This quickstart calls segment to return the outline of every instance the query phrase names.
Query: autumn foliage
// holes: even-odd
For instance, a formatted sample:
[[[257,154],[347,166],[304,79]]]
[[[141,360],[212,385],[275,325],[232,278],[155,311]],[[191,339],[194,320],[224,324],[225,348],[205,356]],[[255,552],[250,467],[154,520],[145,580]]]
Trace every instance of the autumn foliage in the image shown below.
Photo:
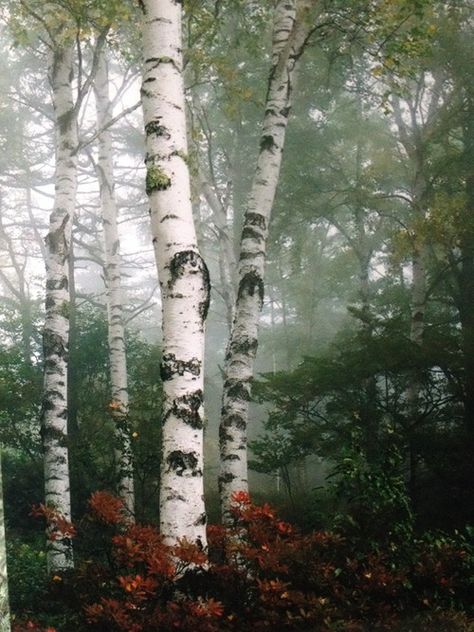
[[[101,535],[102,556],[85,560],[76,574],[63,583],[71,582],[70,591],[77,599],[75,607],[80,614],[82,628],[103,632],[166,632],[174,630],[185,632],[256,632],[270,629],[323,632],[342,630],[349,632],[404,629],[404,622],[422,619],[413,629],[465,632],[473,623],[466,614],[470,591],[469,578],[472,573],[472,549],[445,537],[395,544],[361,553],[344,535],[328,532],[304,533],[281,519],[270,505],[254,506],[247,494],[239,493],[234,496],[232,529],[212,524],[208,529],[209,551],[205,553],[200,545],[182,539],[174,546],[167,546],[154,526],[129,525],[120,500],[105,492],[96,492],[89,501],[90,515],[83,525]],[[59,525],[58,517],[40,508],[39,512]]]

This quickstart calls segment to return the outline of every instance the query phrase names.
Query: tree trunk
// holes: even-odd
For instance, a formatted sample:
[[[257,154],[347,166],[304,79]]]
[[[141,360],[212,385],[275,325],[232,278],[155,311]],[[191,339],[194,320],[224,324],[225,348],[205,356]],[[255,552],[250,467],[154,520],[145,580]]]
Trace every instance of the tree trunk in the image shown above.
[[[42,414],[42,433],[44,454],[45,496],[46,504],[52,506],[69,521],[71,516],[67,437],[67,383],[69,316],[70,303],[68,261],[77,184],[77,161],[75,153],[78,144],[76,112],[74,106],[71,81],[73,70],[73,46],[54,49],[51,70],[51,78],[56,125],[56,158],[55,181],[56,185],[54,207],[50,217],[50,228],[46,239],[47,247],[46,282],[46,315],[43,338],[44,362],[44,388]],[[52,574],[73,568],[72,544],[70,538],[59,537],[53,540],[48,538],[47,553],[48,568]]]
[[[1,447],[0,449],[0,632],[10,632],[10,613],[9,602],[8,579],[7,567],[6,550],[5,523],[4,515],[3,496],[2,470],[1,457]]]
[[[208,309],[210,290],[208,270],[199,252],[193,223],[188,164],[181,38],[182,3],[174,0],[144,0],[143,5],[145,16],[143,38],[145,65],[142,92],[146,138],[146,188],[150,203],[153,241],[161,289],[163,322],[163,354],[161,367],[164,395],[160,500],[160,525],[166,541],[172,543],[183,536],[206,547],[206,517],[203,492],[203,376],[204,324]]]
[[[275,7],[272,49],[272,61],[258,159],[242,230],[238,271],[238,286],[233,327],[228,345],[225,363],[222,412],[220,426],[220,447],[221,467],[219,482],[222,516],[225,523],[230,517],[229,511],[233,494],[238,491],[248,491],[247,466],[247,434],[248,412],[254,363],[258,345],[258,323],[264,295],[264,269],[268,228],[279,176],[288,117],[290,112],[295,68],[308,34],[308,29],[297,16],[297,0],[279,0]],[[301,2],[301,11],[306,7]]]
[[[129,405],[125,335],[123,320],[123,307],[121,281],[121,260],[116,208],[111,130],[109,126],[112,116],[109,89],[108,64],[103,50],[100,56],[94,84],[96,102],[97,125],[100,132],[98,137],[99,151],[97,170],[99,182],[104,235],[105,257],[105,278],[107,293],[108,335],[111,388],[111,401],[109,407],[114,424],[116,441],[115,452],[119,496],[123,501],[129,516],[134,517],[134,500],[133,457],[128,416]]]

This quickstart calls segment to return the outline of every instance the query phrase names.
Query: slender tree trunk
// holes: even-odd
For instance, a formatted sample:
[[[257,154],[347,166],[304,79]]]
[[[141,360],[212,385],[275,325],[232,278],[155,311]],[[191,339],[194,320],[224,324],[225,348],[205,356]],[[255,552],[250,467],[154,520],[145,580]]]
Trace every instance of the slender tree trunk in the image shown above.
[[[1,459],[1,447],[0,450],[0,632],[10,632],[10,614],[9,601],[8,578],[7,568],[6,549],[5,524],[3,498],[2,468]]]
[[[270,72],[264,118],[256,169],[244,221],[240,246],[240,258],[238,266],[238,287],[234,321],[225,359],[222,413],[220,427],[220,445],[221,467],[219,482],[222,516],[225,523],[230,517],[229,511],[233,494],[238,491],[248,491],[247,464],[247,434],[248,412],[254,363],[258,345],[258,323],[264,295],[264,269],[268,228],[279,176],[297,61],[302,52],[309,31],[303,20],[297,19],[297,6],[303,10],[307,5],[293,0],[279,0],[275,7],[272,49],[272,66]]]
[[[123,319],[123,304],[121,282],[121,261],[117,217],[111,131],[109,127],[112,115],[109,93],[109,78],[107,60],[102,49],[97,69],[94,85],[98,129],[102,130],[99,135],[99,153],[97,169],[100,191],[104,235],[105,255],[105,277],[107,292],[108,331],[111,389],[110,411],[114,424],[116,439],[115,455],[118,481],[118,492],[125,505],[129,516],[134,517],[134,507],[133,455],[128,417],[129,405],[125,335]]]
[[[70,306],[68,261],[77,186],[77,169],[75,152],[78,144],[76,112],[74,106],[71,81],[73,70],[73,45],[54,50],[51,68],[51,78],[56,125],[56,161],[55,180],[56,186],[54,207],[50,217],[50,226],[46,241],[47,245],[46,284],[46,315],[43,338],[44,362],[44,389],[42,413],[42,431],[44,455],[45,493],[46,504],[52,506],[69,521],[71,517],[67,437],[67,387],[69,312]],[[58,537],[53,540],[48,538],[47,559],[50,572],[61,572],[73,567],[72,544],[70,538]]]
[[[181,37],[182,3],[174,0],[144,0],[144,26],[143,41],[145,64],[142,92],[147,148],[146,164],[147,168],[146,187],[150,202],[153,240],[161,289],[163,321],[163,354],[161,367],[164,395],[160,500],[160,525],[167,542],[174,542],[182,536],[206,546],[206,517],[203,492],[203,380],[204,324],[209,304],[210,286],[207,268],[199,252],[192,215],[187,150],[185,106],[182,71],[182,48]]]

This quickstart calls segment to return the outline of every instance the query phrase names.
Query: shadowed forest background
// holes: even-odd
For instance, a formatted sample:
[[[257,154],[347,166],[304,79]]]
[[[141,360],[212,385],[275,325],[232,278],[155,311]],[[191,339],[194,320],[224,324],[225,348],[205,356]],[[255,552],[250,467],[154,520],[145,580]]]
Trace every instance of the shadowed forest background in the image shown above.
[[[474,99],[474,4],[469,0],[352,0],[348,1],[160,0],[142,2],[87,0],[0,2],[0,434],[8,592],[0,606],[0,632],[100,630],[139,632],[252,630],[466,632],[474,629]],[[188,272],[203,274],[197,310],[206,336],[204,359],[177,359],[166,346],[158,270],[164,243],[159,226],[174,216],[171,204],[174,183],[161,167],[176,159],[188,176],[196,242],[163,267],[171,274],[161,290],[179,301]],[[203,476],[209,538],[164,528],[163,469],[172,470],[187,492]],[[156,78],[148,75],[161,65],[184,80],[187,152],[174,145],[166,160],[153,143],[175,142],[165,114],[149,117]],[[182,7],[182,67],[171,57],[147,55],[152,5]],[[161,431],[173,414],[204,440],[203,455],[168,450]],[[48,455],[55,445],[67,455],[54,457],[69,474],[70,513],[51,500],[59,474],[48,489]],[[168,384],[184,375],[202,377],[205,386],[169,406]],[[258,332],[238,339],[240,312],[251,312],[259,319]],[[248,452],[250,497],[234,469]],[[52,378],[58,356],[63,362],[63,395]],[[47,423],[60,399],[64,430]],[[55,313],[65,330],[48,329],[61,292],[68,293]],[[159,88],[170,103],[175,96],[173,77]],[[0,551],[1,594],[6,592],[5,554]],[[265,169],[283,152],[281,168],[271,177]],[[248,361],[249,373],[242,379],[232,370]],[[286,101],[277,116],[273,91]],[[165,194],[168,211],[153,206]],[[58,202],[65,181],[76,182]],[[274,182],[277,194],[258,194]],[[175,236],[190,244],[186,227]],[[56,264],[64,277],[48,277]],[[259,198],[269,205],[260,215]]]

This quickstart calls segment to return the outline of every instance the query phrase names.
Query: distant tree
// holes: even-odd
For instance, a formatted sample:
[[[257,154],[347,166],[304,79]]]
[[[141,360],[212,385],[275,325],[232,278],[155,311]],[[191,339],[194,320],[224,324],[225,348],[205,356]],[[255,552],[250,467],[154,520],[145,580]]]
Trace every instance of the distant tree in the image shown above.
[[[121,283],[121,262],[114,174],[111,131],[109,127],[112,119],[112,105],[109,93],[109,71],[105,52],[101,50],[94,85],[96,101],[99,153],[97,168],[100,190],[104,239],[105,263],[104,268],[107,293],[108,339],[110,360],[111,399],[109,407],[116,431],[116,460],[118,483],[118,491],[130,516],[134,516],[133,462],[132,456],[130,430],[128,419],[129,402],[125,340],[124,311]]]

